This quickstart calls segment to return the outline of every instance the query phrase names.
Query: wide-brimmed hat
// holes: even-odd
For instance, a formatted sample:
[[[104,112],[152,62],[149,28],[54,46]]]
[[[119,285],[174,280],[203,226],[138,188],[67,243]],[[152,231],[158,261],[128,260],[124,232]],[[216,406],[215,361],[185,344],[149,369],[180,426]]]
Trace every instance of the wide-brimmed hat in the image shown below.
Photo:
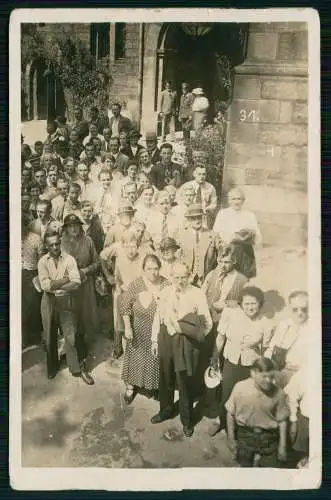
[[[80,217],[79,217],[75,214],[69,214],[65,216],[63,223],[63,227],[66,227],[70,225],[78,224],[83,225],[83,222]]]
[[[119,215],[125,214],[129,214],[134,215],[134,214],[136,211],[136,210],[131,204],[124,202],[119,205],[117,213]]]
[[[207,366],[209,367],[205,370],[204,377],[204,382],[206,387],[210,389],[216,388],[221,382],[222,380],[222,375],[219,369],[215,372],[214,376],[211,376],[211,366]]]
[[[190,340],[196,341],[196,342],[200,343],[204,341],[204,335],[200,317],[197,313],[188,313],[182,318],[177,321],[184,335]]]
[[[157,134],[154,132],[146,132],[145,136],[145,140],[148,141],[153,141],[157,140]]]
[[[187,209],[185,213],[185,217],[187,218],[202,217],[204,214],[203,209],[201,204],[191,204]]]
[[[204,95],[204,90],[201,88],[196,88],[192,90],[192,93],[195,95]]]
[[[177,249],[181,248],[180,247],[177,243],[174,238],[168,237],[166,237],[162,239],[160,243],[160,250],[166,250],[172,248]]]
[[[138,138],[142,137],[142,136],[138,130],[139,129],[133,128],[129,131],[129,137],[140,137]]]

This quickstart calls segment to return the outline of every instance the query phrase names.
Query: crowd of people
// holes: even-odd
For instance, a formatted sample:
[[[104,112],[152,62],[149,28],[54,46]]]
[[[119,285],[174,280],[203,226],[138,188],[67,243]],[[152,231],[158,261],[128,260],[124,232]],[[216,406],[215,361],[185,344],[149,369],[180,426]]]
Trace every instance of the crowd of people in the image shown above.
[[[100,332],[105,332],[113,338],[113,358],[123,360],[121,376],[126,404],[132,404],[137,394],[153,397],[159,402],[159,411],[150,419],[153,425],[174,417],[176,413],[174,398],[175,390],[179,393],[178,407],[184,435],[190,438],[194,432],[194,407],[197,400],[205,417],[211,420],[210,437],[226,427],[229,446],[241,467],[260,466],[277,467],[286,460],[289,448],[296,450],[305,464],[308,459],[308,413],[305,378],[308,335],[308,297],[306,291],[294,291],[289,298],[289,317],[279,325],[270,325],[263,314],[264,292],[250,282],[258,273],[255,251],[263,243],[256,216],[244,208],[245,196],[241,188],[235,187],[227,194],[228,208],[220,208],[216,189],[208,180],[208,170],[203,162],[197,162],[189,169],[173,161],[173,143],[164,141],[173,105],[171,89],[168,85],[162,96],[162,144],[154,131],[146,133],[144,139],[128,118],[122,116],[120,103],[113,103],[111,119],[92,107],[88,121],[79,107],[74,110],[75,121],[69,125],[64,116],[47,122],[47,139],[28,146],[22,138],[21,192],[22,210],[22,347],[40,343],[46,352],[46,374],[52,380],[59,370],[58,341],[63,338],[67,366],[71,374],[89,385],[96,383],[89,367],[89,356]],[[179,113],[186,140],[190,140],[191,111],[195,101],[184,83]]]

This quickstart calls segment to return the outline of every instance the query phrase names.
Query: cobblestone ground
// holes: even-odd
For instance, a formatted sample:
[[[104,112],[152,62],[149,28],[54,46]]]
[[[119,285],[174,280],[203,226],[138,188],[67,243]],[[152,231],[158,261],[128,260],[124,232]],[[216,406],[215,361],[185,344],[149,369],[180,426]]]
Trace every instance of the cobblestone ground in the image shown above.
[[[226,445],[224,432],[211,439],[207,434],[209,422],[206,418],[197,423],[193,437],[189,440],[183,436],[179,418],[154,426],[150,422],[150,418],[158,409],[157,401],[139,395],[128,408],[121,399],[123,387],[120,380],[121,363],[110,359],[112,345],[110,339],[100,336],[96,344],[93,357],[95,386],[89,387],[79,380],[70,376],[66,367],[51,381],[46,378],[43,355],[39,349],[33,349],[23,354],[22,397],[22,465],[30,467],[143,467],[150,468],[207,467],[230,467],[235,465]],[[284,314],[284,298],[292,288],[306,287],[306,255],[302,249],[264,249],[260,259],[259,277],[256,281],[266,292],[265,314],[274,321]]]

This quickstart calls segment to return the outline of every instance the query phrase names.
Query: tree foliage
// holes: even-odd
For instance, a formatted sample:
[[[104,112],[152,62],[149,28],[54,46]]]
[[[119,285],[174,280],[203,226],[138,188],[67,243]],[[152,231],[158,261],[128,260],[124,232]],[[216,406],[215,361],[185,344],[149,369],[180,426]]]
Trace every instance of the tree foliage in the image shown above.
[[[25,24],[22,27],[21,49],[22,47],[21,58],[23,72],[28,64],[37,59],[44,61],[64,90],[71,93],[72,97],[73,103],[85,107],[95,105],[103,107],[108,104],[109,86],[111,82],[111,77],[108,58],[96,60],[91,54],[89,50],[80,38],[60,26],[50,34],[47,32],[37,31],[35,25]]]

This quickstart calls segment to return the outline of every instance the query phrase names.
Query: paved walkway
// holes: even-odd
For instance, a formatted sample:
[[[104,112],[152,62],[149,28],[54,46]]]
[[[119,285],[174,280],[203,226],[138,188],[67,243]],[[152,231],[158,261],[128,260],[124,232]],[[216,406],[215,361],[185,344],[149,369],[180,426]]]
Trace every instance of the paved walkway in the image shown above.
[[[101,336],[96,345],[93,361],[95,367],[93,372],[96,382],[95,386],[89,387],[80,380],[70,376],[65,366],[51,382],[46,378],[43,354],[39,349],[33,349],[23,354],[22,446],[23,450],[22,465],[32,467],[141,467],[153,468],[204,467],[229,467],[234,465],[225,441],[224,432],[211,439],[207,433],[209,422],[203,418],[196,427],[193,437],[189,440],[183,436],[179,418],[157,425],[150,424],[150,417],[158,411],[157,402],[138,395],[131,406],[125,406],[121,397],[123,386],[120,380],[120,361],[111,360],[111,341]],[[284,314],[284,298],[292,289],[306,286],[306,257],[303,251],[296,249],[286,251],[265,249],[261,258],[259,278],[256,282],[266,291],[266,314],[275,320]]]

